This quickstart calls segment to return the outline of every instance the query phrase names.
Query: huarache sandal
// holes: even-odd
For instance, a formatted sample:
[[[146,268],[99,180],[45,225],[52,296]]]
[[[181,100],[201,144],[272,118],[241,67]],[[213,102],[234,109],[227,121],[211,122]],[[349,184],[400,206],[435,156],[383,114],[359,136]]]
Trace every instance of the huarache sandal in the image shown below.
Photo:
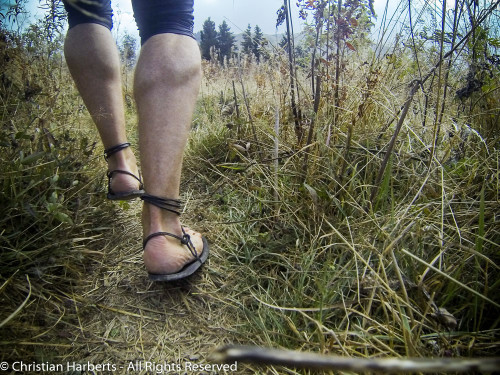
[[[144,194],[144,187],[141,178],[136,176],[132,173],[124,170],[117,169],[107,172],[108,182],[108,191],[107,198],[111,200],[128,200],[136,198]],[[139,189],[135,190],[131,190],[122,192],[114,192],[111,187],[111,180],[115,174],[125,174],[130,176],[136,179],[139,183]],[[104,156],[106,161],[114,154],[125,149],[130,146],[130,143],[122,143],[107,149],[104,152]]]
[[[202,237],[203,245],[201,252],[197,251],[190,238],[190,235],[186,233],[182,225],[181,228],[183,235],[179,236],[168,232],[158,232],[148,235],[143,242],[143,251],[150,239],[160,236],[167,236],[172,237],[180,241],[181,244],[186,246],[188,251],[193,255],[195,259],[184,266],[182,269],[175,273],[167,274],[160,274],[148,273],[150,280],[157,281],[171,281],[183,279],[195,273],[207,259],[209,254],[209,248],[208,243],[205,237]],[[140,197],[143,201],[179,215],[181,210],[181,200],[162,198],[145,193]]]

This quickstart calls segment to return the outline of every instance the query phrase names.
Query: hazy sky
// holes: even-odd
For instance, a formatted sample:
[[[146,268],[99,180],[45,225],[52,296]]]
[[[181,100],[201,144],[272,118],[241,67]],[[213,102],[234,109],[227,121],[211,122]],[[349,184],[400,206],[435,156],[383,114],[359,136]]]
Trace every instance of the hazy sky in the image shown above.
[[[203,22],[209,17],[215,22],[217,26],[225,20],[233,33],[237,34],[244,31],[249,23],[253,27],[258,24],[265,34],[285,33],[285,26],[283,25],[276,29],[276,12],[283,3],[283,0],[195,0],[195,21],[194,32],[201,31]],[[115,36],[126,31],[138,38],[138,34],[134,19],[130,0],[111,0],[115,14],[115,24],[114,29]],[[291,0],[294,24],[294,30],[297,32],[301,30],[303,21],[298,18],[298,13],[294,0]],[[44,12],[38,8],[39,0],[29,0],[29,10],[34,16],[39,16]],[[387,0],[375,0],[375,10],[380,20]],[[390,8],[394,9],[400,0],[389,0]],[[2,3],[6,0],[0,0]]]

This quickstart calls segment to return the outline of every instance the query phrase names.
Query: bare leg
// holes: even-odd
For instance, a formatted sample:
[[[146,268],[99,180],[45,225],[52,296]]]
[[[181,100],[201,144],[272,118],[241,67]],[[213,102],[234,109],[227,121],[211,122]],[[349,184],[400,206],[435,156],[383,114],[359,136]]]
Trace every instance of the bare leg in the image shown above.
[[[145,186],[148,194],[175,199],[179,198],[179,190],[183,153],[187,140],[193,112],[201,81],[201,60],[198,46],[195,40],[187,36],[172,34],[156,34],[143,45],[136,69],[134,87],[139,119],[140,152]],[[173,238],[160,236],[153,238],[148,242],[144,252],[144,263],[149,272],[162,274],[176,272],[193,259],[187,248]],[[150,204],[145,204],[143,210],[143,226],[144,236],[161,231],[182,235],[179,217],[175,214],[158,208]],[[192,231],[188,231],[192,238],[193,244],[199,253],[203,247],[201,235]]]
[[[127,141],[125,130],[125,121],[120,70],[120,62],[117,48],[110,31],[106,27],[92,23],[84,23],[71,28],[68,32],[65,43],[65,57],[70,71],[87,108],[97,127],[105,149]],[[122,169],[138,175],[136,160],[130,147],[111,156],[108,161],[108,166],[110,170]],[[112,180],[112,189],[116,192],[129,191],[138,188],[139,182],[132,177],[117,173]]]

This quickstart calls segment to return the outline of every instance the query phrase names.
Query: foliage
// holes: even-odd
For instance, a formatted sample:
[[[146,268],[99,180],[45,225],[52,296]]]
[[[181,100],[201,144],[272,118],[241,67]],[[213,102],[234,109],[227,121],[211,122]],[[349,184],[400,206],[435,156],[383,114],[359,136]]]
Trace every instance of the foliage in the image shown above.
[[[137,52],[136,54],[137,46],[137,41],[134,37],[127,33],[125,33],[122,38],[122,42],[119,48],[122,64],[126,69],[131,70],[135,66],[137,57]]]
[[[24,0],[16,0],[11,3],[5,4],[2,3],[2,8],[0,8],[0,19],[3,25],[4,24],[14,25],[15,23],[19,23],[19,17],[29,14],[25,6],[26,5]],[[4,8],[7,4],[7,6],[4,10]]]
[[[66,23],[65,22],[67,17],[62,0],[39,0],[39,7],[45,11],[45,15],[44,22],[49,40],[59,37],[59,32],[62,31]]]
[[[202,58],[209,61],[216,57],[219,63],[223,63],[227,59],[231,58],[236,49],[234,36],[225,20],[219,26],[219,31],[217,32],[215,28],[215,23],[209,18],[203,23],[203,31],[201,31],[201,38],[200,47],[202,54]]]
[[[395,36],[361,48],[373,14],[369,1],[298,1],[304,12],[313,17],[305,44],[288,54],[277,50],[264,61],[228,59],[227,64],[203,63],[204,79],[185,158],[182,187],[189,208],[182,219],[201,227],[211,242],[211,259],[198,279],[179,286],[152,286],[144,280],[137,237],[127,243],[122,214],[104,201],[104,164],[97,151],[96,135],[62,63],[61,38],[51,38],[43,23],[31,27],[22,37],[4,31],[0,43],[2,117],[0,137],[1,203],[5,214],[0,220],[3,318],[2,337],[8,337],[10,346],[3,345],[4,354],[43,358],[55,351],[45,344],[53,344],[63,359],[79,354],[103,362],[129,349],[127,358],[136,358],[138,350],[162,354],[160,346],[172,347],[159,339],[197,335],[204,327],[224,327],[208,345],[221,340],[358,357],[433,357],[490,356],[498,353],[500,233],[498,223],[499,201],[499,74],[496,56],[495,12],[483,19],[485,4],[459,1],[457,12],[428,13],[436,19],[415,22],[414,14],[429,14],[412,4],[400,17],[413,16],[411,24],[395,17],[393,23],[406,25]],[[116,298],[113,314],[96,329],[105,301]],[[190,324],[180,329],[161,313],[164,308]],[[292,77],[299,111],[296,117],[289,103]],[[200,312],[209,305],[210,314],[202,326]],[[39,345],[41,354],[30,354],[27,344]],[[186,354],[181,340],[172,357]],[[108,287],[111,277],[121,278],[113,290]],[[295,121],[307,137],[297,137]],[[147,341],[141,333],[148,328],[153,332]],[[90,304],[83,296],[94,293],[96,297]],[[95,279],[89,280],[87,271],[94,269]],[[95,342],[113,343],[97,348]],[[298,370],[272,369],[276,373]],[[111,222],[119,228],[112,234]],[[130,277],[131,268],[140,276]],[[301,47],[303,56],[294,54]]]
[[[214,202],[204,214],[207,221],[221,223],[209,232],[211,236],[225,241],[219,250],[221,258],[229,260],[223,274],[234,272],[239,275],[230,288],[239,291],[231,298],[249,340],[259,345],[352,356],[376,357],[383,356],[451,357],[494,355],[500,301],[494,291],[498,284],[498,244],[500,239],[495,217],[498,205],[497,147],[488,153],[481,137],[446,117],[446,131],[454,134],[439,144],[434,164],[428,167],[428,145],[433,135],[421,123],[424,95],[416,94],[414,107],[407,117],[397,149],[390,159],[373,206],[370,202],[371,189],[395,125],[388,125],[406,99],[407,87],[399,84],[412,78],[411,59],[402,53],[397,64],[384,56],[378,61],[380,68],[375,70],[354,56],[346,57],[344,73],[349,83],[342,92],[342,111],[332,132],[332,144],[325,146],[331,103],[321,97],[317,115],[310,110],[308,120],[317,124],[313,142],[308,148],[297,146],[287,98],[289,94],[286,56],[278,55],[268,62],[244,67],[242,72],[258,137],[255,143],[249,119],[238,118],[235,112],[221,111],[214,103],[220,102],[220,96],[232,97],[231,81],[237,77],[240,67],[228,66],[206,76],[202,91],[203,103],[196,115],[199,123],[186,156],[186,167],[193,177],[189,185],[199,187],[196,193]],[[458,103],[448,97],[447,105],[453,115]],[[299,72],[301,87],[308,76]]]
[[[223,63],[233,57],[238,48],[235,44],[236,39],[225,20],[219,26],[219,31],[215,31],[215,23],[208,18],[204,23],[201,33],[201,38],[200,47],[203,59],[210,61],[216,56],[219,63]],[[241,52],[248,56],[254,56],[259,61],[265,52],[264,49],[267,43],[260,27],[256,24],[253,35],[250,23],[243,34],[243,40],[241,44]]]

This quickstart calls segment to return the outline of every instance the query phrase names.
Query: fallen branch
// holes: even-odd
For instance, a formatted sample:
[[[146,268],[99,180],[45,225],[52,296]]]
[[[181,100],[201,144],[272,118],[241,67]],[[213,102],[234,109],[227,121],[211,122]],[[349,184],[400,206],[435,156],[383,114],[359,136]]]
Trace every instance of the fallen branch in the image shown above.
[[[218,349],[210,358],[216,362],[227,363],[242,362],[263,365],[275,365],[306,369],[352,371],[358,372],[375,371],[387,373],[406,372],[431,373],[438,372],[456,372],[460,373],[469,372],[483,373],[488,372],[495,372],[500,370],[500,358],[402,358],[353,358],[296,351],[243,346],[228,346]]]

